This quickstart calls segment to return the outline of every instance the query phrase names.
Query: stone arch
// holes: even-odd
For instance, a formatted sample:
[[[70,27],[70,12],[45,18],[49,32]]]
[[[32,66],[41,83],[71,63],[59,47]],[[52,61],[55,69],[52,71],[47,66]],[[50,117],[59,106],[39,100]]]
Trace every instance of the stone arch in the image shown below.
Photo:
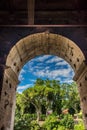
[[[85,62],[85,58],[81,50],[80,49],[74,42],[67,38],[63,36],[57,34],[47,33],[49,32],[45,32],[43,33],[39,33],[30,35],[22,39],[15,44],[9,53],[7,59],[6,63],[7,69],[5,69],[3,82],[3,86],[1,98],[1,105],[2,103],[1,109],[5,114],[3,118],[1,120],[2,124],[4,120],[4,126],[9,129],[7,130],[12,130],[13,128],[14,115],[15,99],[16,88],[18,83],[19,83],[18,78],[19,73],[24,64],[29,60],[35,57],[36,56],[44,54],[47,55],[45,54],[55,55],[60,57],[67,61],[71,66],[73,69],[75,73],[74,79],[78,84],[78,89],[80,94],[81,106],[83,113],[85,127],[87,130],[87,104],[86,106],[87,98],[87,90],[86,86],[87,80],[87,68]]]

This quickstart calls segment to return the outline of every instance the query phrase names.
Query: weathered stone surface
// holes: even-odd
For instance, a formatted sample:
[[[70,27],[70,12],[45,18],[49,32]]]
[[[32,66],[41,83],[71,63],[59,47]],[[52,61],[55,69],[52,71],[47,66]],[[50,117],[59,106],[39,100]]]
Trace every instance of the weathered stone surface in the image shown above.
[[[87,80],[87,66],[84,61],[86,60],[84,55],[80,48],[72,41],[69,39],[63,36],[57,34],[53,34],[48,32],[43,32],[45,33],[39,33],[30,35],[24,38],[23,38],[16,43],[10,51],[7,57],[6,64],[7,67],[4,72],[3,84],[1,96],[0,109],[0,114],[2,118],[0,118],[1,125],[0,128],[3,127],[1,128],[5,127],[5,129],[12,130],[13,128],[14,119],[15,107],[15,102],[16,88],[19,81],[18,80],[18,76],[21,69],[24,64],[29,60],[33,58],[38,55],[47,54],[56,55],[62,58],[68,62],[71,66],[73,69],[75,73],[75,77],[73,78],[77,81],[78,85],[78,89],[80,94],[81,105],[83,113],[85,127],[87,128],[87,104],[84,102],[86,102],[87,94],[87,86],[86,88]],[[3,122],[4,120],[4,124]]]

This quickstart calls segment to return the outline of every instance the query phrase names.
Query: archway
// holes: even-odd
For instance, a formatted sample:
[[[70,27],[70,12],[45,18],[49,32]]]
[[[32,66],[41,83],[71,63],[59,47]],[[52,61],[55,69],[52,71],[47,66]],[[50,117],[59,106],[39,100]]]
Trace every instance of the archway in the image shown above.
[[[29,60],[35,57],[36,56],[46,54],[55,55],[60,57],[67,61],[71,66],[73,69],[75,73],[74,79],[78,84],[78,89],[80,94],[81,106],[83,113],[83,115],[85,127],[87,130],[87,104],[86,106],[87,98],[87,90],[86,86],[87,78],[87,67],[84,61],[85,61],[85,58],[82,52],[78,46],[72,41],[67,38],[57,34],[54,34],[46,32],[44,33],[39,33],[30,35],[22,39],[16,43],[16,44],[11,50],[8,55],[6,63],[7,68],[4,73],[3,86],[1,98],[1,104],[2,104],[1,108],[4,112],[4,115],[2,119],[1,120],[1,125],[3,125],[5,126],[6,130],[13,130],[14,114],[15,108],[14,110],[15,105],[15,101],[16,89],[18,82],[19,84],[18,77],[19,73],[23,65]],[[3,123],[4,121],[4,124]]]

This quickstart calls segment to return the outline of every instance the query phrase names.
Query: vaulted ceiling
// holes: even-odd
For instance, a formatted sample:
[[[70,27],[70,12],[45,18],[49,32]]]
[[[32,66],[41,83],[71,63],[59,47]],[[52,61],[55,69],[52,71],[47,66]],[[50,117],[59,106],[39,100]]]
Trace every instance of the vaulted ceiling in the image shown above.
[[[86,24],[87,22],[87,9],[86,0],[0,0],[0,24],[6,24],[4,25],[13,24],[31,24],[63,24]]]

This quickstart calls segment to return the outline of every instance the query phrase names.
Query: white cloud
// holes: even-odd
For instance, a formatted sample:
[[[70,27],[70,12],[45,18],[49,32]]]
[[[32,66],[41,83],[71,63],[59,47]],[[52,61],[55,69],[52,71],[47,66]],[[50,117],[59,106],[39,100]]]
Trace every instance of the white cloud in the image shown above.
[[[58,77],[54,80],[58,80],[62,83],[69,83],[69,84],[75,81],[73,79],[72,77],[74,76],[71,77],[67,77],[63,78],[62,77]]]
[[[28,66],[32,66],[33,64],[33,59],[28,62]]]
[[[31,62],[30,60],[26,66],[25,64],[25,66],[21,71],[19,75],[19,80],[24,82],[24,77],[25,79],[24,75],[25,73],[27,74],[28,72],[37,77],[38,78],[46,78],[58,80],[61,82],[65,82],[70,83],[73,81],[72,79],[74,75],[73,69],[70,66],[67,62],[60,58],[56,56],[45,55],[45,56],[36,57],[36,58],[31,60]],[[33,83],[37,80],[31,79],[29,79],[30,84],[29,84],[22,86],[18,86],[17,90],[19,91],[17,92],[20,92],[29,87],[33,85]]]
[[[67,65],[69,66],[69,65],[66,61],[62,60],[58,62],[57,61],[56,66],[62,65],[60,66]]]
[[[66,83],[71,83],[75,81],[72,80],[65,80]]]
[[[33,73],[34,71],[38,70],[42,70],[46,67],[44,66],[45,64],[45,60],[46,60],[52,56],[49,55],[44,55],[46,56],[41,56],[36,58],[29,62],[28,63],[27,65],[28,71]],[[48,66],[48,68],[49,68],[49,67]]]
[[[47,66],[43,69],[48,70],[50,69],[50,66]]]
[[[25,71],[27,70],[21,69],[18,79],[20,80],[18,81],[23,81],[24,79],[24,78],[23,74],[27,72]]]
[[[46,61],[48,62],[45,63],[51,63],[56,62],[60,62],[64,59],[62,59],[56,56],[54,56],[54,57]]]
[[[22,94],[22,91],[18,91],[19,94]]]
[[[26,66],[28,71],[33,71],[33,66],[34,62],[33,61],[29,61]]]
[[[26,70],[22,69],[20,72],[20,74],[22,74],[26,73]]]
[[[47,77],[51,79],[53,78],[54,79],[60,76],[61,77],[72,77],[73,75],[73,73],[71,73],[72,71],[70,67],[69,66],[66,70],[65,68],[61,69],[51,70],[45,69],[37,71],[36,70],[33,74],[37,76],[38,75],[40,77]],[[71,76],[71,74],[72,74],[72,75]]]
[[[23,90],[28,88],[34,84],[27,84],[22,86],[19,85],[17,89],[17,91]]]
[[[34,67],[33,65],[33,70],[38,69],[39,70],[43,68],[43,66],[35,65]]]
[[[63,83],[61,82],[65,83],[69,83],[69,84],[73,82],[74,82],[74,80],[70,78],[68,78],[60,82]]]
[[[29,79],[30,82],[35,82],[37,80],[35,79]]]
[[[19,78],[18,76],[19,81],[23,81],[24,80],[24,76],[20,74],[19,73]]]
[[[57,63],[55,65],[56,67],[60,65],[63,66],[64,65],[68,65],[68,63],[62,59],[56,56],[53,57],[49,55],[44,55],[46,56],[41,56],[34,59],[29,62],[28,63],[27,65],[28,71],[33,73],[33,72],[37,70],[40,71],[40,70],[43,71],[43,68],[45,70],[50,69],[50,66],[44,66],[48,63],[55,63],[53,62]],[[35,63],[36,61],[36,65]],[[41,73],[41,72],[40,72],[40,73]]]
[[[37,57],[35,60],[41,62],[43,62],[52,56],[48,55],[42,55],[44,56]]]

